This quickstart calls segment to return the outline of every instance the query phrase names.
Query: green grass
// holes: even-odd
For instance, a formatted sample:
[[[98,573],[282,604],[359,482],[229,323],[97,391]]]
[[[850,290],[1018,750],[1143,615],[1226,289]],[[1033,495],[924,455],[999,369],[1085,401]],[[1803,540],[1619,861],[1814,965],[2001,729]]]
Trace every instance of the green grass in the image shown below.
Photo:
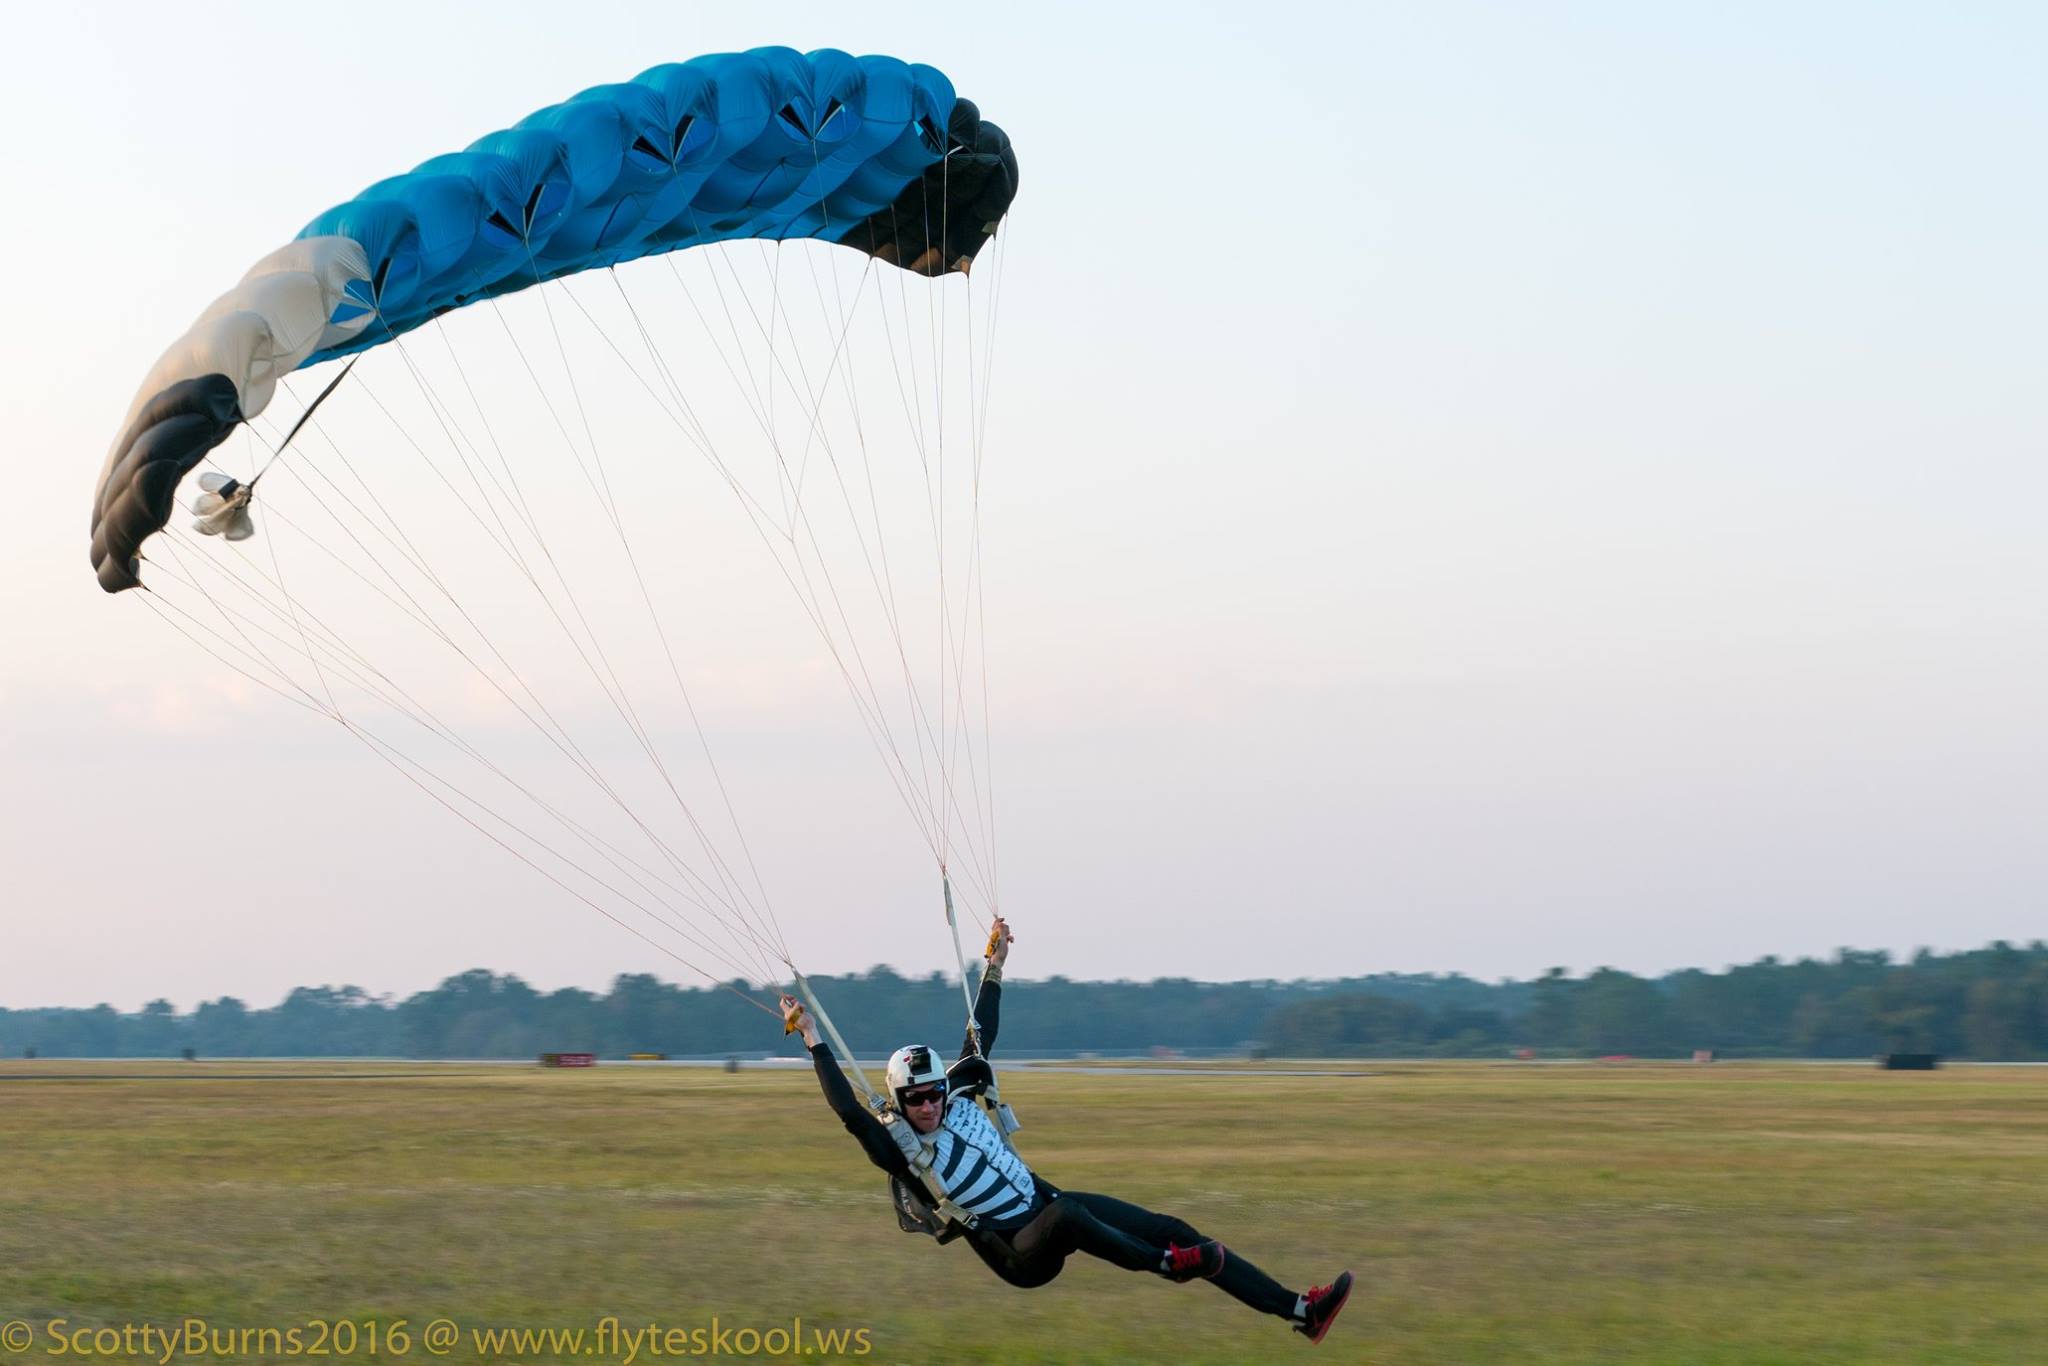
[[[475,1066],[71,1063],[0,1063],[0,1320],[281,1326],[311,1319],[454,1319],[466,1326],[586,1326],[611,1313],[631,1324],[867,1327],[875,1362],[1237,1362],[1295,1359],[1305,1345],[1206,1286],[1177,1287],[1080,1258],[1048,1289],[1022,1293],[996,1282],[967,1250],[897,1233],[881,1179],[828,1114],[808,1073],[603,1067],[587,1072]],[[2048,1069],[1955,1069],[1921,1075],[1814,1066],[1544,1066],[1373,1065],[1341,1078],[1005,1074],[1027,1156],[1054,1181],[1173,1210],[1296,1286],[1355,1268],[1360,1290],[1316,1360],[1391,1362],[1939,1363],[2048,1361]],[[19,1360],[56,1361],[42,1340]],[[494,1359],[462,1347],[440,1361]]]

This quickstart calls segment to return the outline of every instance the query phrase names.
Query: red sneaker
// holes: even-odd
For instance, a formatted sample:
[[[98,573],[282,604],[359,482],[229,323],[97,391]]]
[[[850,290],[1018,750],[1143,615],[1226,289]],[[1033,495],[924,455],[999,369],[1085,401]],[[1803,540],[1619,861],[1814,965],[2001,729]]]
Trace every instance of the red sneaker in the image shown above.
[[[1295,1330],[1307,1336],[1311,1344],[1319,1344],[1348,1299],[1353,1279],[1352,1273],[1346,1270],[1329,1285],[1311,1288],[1304,1297],[1305,1305],[1302,1320],[1294,1325]]]
[[[1175,1282],[1184,1282],[1203,1277],[1213,1278],[1224,1266],[1227,1254],[1223,1245],[1213,1239],[1185,1248],[1169,1243],[1158,1273]]]

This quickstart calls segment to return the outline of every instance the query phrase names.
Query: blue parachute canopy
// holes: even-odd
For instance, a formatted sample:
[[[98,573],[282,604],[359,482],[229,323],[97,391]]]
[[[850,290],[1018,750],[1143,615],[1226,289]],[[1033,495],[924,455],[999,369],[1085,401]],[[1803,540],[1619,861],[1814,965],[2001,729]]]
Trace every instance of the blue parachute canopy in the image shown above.
[[[886,263],[929,276],[967,270],[1015,197],[1018,165],[1006,137],[936,69],[888,57],[764,48],[654,67],[628,82],[596,87],[371,187],[314,218],[293,242],[259,263],[166,352],[137,394],[104,467],[94,507],[92,561],[107,592],[138,586],[139,547],[168,521],[178,483],[212,448],[266,405],[277,381],[294,369],[381,344],[449,310],[579,271],[720,240],[813,238],[858,248]]]
[[[684,247],[740,238],[819,238],[860,247],[925,274],[966,268],[1014,194],[1015,164],[1004,140],[936,69],[884,57],[766,48],[655,67],[626,83],[596,87],[366,190],[314,219],[301,238],[346,237],[364,246],[372,276],[347,292],[380,320],[351,342],[314,352],[309,364],[395,336],[442,311],[554,277]],[[948,175],[927,185],[924,172],[944,164]]]

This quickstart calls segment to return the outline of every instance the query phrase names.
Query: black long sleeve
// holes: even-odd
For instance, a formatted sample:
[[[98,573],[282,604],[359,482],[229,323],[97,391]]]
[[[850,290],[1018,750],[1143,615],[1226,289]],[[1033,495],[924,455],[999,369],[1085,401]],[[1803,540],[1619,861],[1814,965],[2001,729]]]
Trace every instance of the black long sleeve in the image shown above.
[[[981,1052],[985,1057],[993,1051],[999,1022],[1001,991],[1001,982],[984,980],[980,987],[975,1006],[974,1014],[980,1037]],[[966,1035],[959,1056],[965,1058],[975,1053],[973,1035]]]
[[[828,1045],[822,1041],[810,1049],[816,1073],[828,1104],[848,1131],[861,1145],[872,1164],[891,1175],[913,1179],[907,1159],[895,1143],[883,1130],[880,1122],[867,1112],[857,1097]]]

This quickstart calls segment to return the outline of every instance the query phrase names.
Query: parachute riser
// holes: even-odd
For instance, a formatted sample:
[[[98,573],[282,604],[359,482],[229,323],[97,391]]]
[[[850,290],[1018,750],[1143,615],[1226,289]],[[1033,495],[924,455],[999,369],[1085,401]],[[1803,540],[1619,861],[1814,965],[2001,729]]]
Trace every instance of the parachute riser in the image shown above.
[[[949,877],[942,865],[942,885],[946,917],[960,964],[962,990],[967,1008],[967,1037],[975,1057],[983,1057],[979,1024],[976,1016],[980,986],[986,979],[985,972],[972,988],[968,981],[969,962],[961,945]],[[1006,1137],[1022,1128],[1012,1110],[1000,1097],[998,1085],[991,1068],[988,1082],[977,1099]],[[985,957],[992,957],[999,942],[1000,927],[992,929]]]
[[[991,1073],[991,1079],[978,1099],[984,1110],[991,1118],[1006,1139],[1023,1127],[1011,1108],[1000,1096],[998,1083]]]
[[[833,1048],[849,1067],[870,1108],[878,1113],[887,1106],[887,1099],[873,1087],[854,1055],[822,1006],[804,975],[792,968],[793,980],[809,1011],[826,1035]]]
[[[966,1008],[966,1029],[968,1039],[976,1056],[981,1056],[980,1030],[975,1015],[976,1004],[976,988],[968,984],[968,962],[960,941],[949,875],[942,863],[941,868],[945,916],[953,941],[960,968],[963,997]]]

